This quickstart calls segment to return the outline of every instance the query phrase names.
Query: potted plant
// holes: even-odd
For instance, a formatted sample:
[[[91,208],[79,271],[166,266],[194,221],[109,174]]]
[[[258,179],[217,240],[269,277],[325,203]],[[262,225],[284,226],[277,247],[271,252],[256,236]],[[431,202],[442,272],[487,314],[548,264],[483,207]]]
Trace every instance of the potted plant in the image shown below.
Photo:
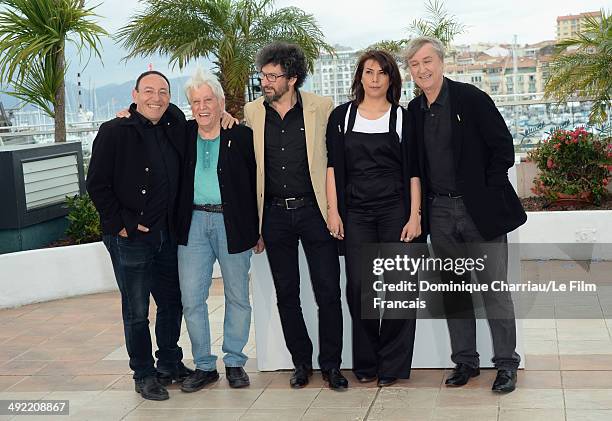
[[[586,204],[592,203],[598,205],[606,194],[612,165],[612,143],[610,137],[596,137],[582,126],[570,131],[561,129],[555,131],[528,154],[528,158],[535,163],[540,172],[534,179],[534,185],[532,190],[536,195],[544,197],[557,206]]]

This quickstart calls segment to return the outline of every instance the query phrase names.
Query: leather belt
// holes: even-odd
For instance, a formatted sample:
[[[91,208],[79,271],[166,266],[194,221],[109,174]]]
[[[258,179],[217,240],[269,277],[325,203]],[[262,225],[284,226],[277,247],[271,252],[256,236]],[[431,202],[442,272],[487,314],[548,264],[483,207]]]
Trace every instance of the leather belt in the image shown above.
[[[454,199],[458,199],[463,197],[463,194],[453,193],[446,193],[442,194],[442,193],[429,192],[430,197],[431,196],[440,197],[444,197]]]
[[[218,213],[223,213],[223,206],[220,204],[204,204],[200,205],[198,204],[194,204],[193,207],[194,210],[209,212]]]
[[[299,208],[310,205],[314,205],[316,202],[315,198],[311,196],[302,196],[304,197],[283,198],[273,197],[266,199],[266,202],[272,205],[282,207],[288,210],[298,209]]]

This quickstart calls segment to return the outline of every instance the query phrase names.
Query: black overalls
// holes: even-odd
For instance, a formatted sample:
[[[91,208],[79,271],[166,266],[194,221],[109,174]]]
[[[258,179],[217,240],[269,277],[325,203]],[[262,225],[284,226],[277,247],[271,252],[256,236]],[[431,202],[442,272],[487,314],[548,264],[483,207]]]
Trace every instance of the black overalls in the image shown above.
[[[347,299],[353,320],[353,370],[358,377],[385,377],[408,378],[410,374],[416,323],[416,319],[361,319],[360,263],[362,258],[361,245],[365,243],[399,243],[402,230],[407,221],[407,214],[402,195],[402,169],[400,141],[396,132],[397,107],[393,106],[390,112],[389,131],[385,133],[362,133],[353,131],[357,109],[352,105],[345,135],[346,198],[345,243],[346,247]],[[371,278],[363,284],[371,287]]]

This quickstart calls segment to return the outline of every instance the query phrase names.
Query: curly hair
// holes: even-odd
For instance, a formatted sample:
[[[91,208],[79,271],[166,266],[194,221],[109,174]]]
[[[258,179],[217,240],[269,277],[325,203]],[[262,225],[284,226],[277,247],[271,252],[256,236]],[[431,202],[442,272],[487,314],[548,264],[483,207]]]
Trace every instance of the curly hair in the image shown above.
[[[396,60],[387,52],[380,50],[368,50],[361,55],[358,62],[357,68],[355,72],[353,82],[351,87],[352,97],[356,104],[360,104],[364,99],[365,93],[361,81],[365,63],[369,60],[374,60],[379,64],[383,72],[389,76],[389,86],[386,95],[387,100],[392,104],[398,105],[401,97],[401,88],[402,84],[400,72]]]
[[[286,73],[288,78],[296,77],[295,89],[301,87],[307,75],[307,65],[305,56],[303,51],[298,45],[282,42],[274,42],[261,49],[256,57],[255,64],[260,72],[262,67],[268,64],[279,65],[283,68],[283,72]]]

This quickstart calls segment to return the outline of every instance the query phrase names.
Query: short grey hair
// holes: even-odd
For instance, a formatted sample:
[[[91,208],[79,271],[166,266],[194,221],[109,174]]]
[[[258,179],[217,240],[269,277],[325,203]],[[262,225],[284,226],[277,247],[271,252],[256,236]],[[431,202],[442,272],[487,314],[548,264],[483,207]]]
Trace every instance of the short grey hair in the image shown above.
[[[427,44],[431,44],[435,52],[442,62],[444,62],[445,48],[442,42],[438,39],[434,37],[428,36],[420,36],[410,41],[410,42],[402,54],[406,66],[409,67],[409,61],[423,46]]]
[[[191,104],[190,93],[192,89],[197,89],[204,85],[208,85],[217,99],[220,101],[225,99],[224,91],[217,77],[213,74],[207,71],[202,70],[201,68],[197,68],[196,71],[186,83],[184,87],[184,91],[188,102]]]

